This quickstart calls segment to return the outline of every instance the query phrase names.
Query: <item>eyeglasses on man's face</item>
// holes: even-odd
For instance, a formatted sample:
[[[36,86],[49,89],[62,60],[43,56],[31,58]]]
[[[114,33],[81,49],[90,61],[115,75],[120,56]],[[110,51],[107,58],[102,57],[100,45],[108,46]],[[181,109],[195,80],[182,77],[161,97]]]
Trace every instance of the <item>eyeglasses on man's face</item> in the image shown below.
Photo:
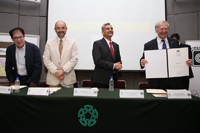
[[[18,36],[20,37],[13,37],[13,40],[16,40],[21,39],[19,40],[23,39],[23,36]]]

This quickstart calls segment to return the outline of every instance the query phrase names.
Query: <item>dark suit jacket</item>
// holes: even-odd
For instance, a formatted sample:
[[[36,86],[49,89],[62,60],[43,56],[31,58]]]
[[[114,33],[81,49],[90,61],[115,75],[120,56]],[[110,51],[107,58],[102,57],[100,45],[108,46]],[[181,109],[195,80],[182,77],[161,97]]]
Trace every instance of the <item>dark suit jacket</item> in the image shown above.
[[[114,42],[112,42],[114,50],[114,52],[115,60],[113,60],[112,54],[110,49],[105,39],[104,38],[100,40],[94,42],[93,47],[92,53],[93,57],[93,59],[95,66],[94,72],[92,78],[92,82],[103,84],[109,84],[109,80],[112,75],[113,77],[113,71],[115,71],[116,79],[117,81],[117,78],[118,70],[113,70],[114,63],[119,62],[121,62],[121,58],[119,49],[119,45]]]
[[[24,42],[26,43],[25,58],[26,68],[28,77],[30,77],[30,82],[36,83],[38,85],[40,78],[41,74],[42,64],[40,52],[38,47],[34,44],[28,42]],[[14,83],[17,76],[19,76],[17,70],[16,59],[15,54],[16,48],[15,44],[13,44],[9,46],[6,51],[6,63],[5,68],[7,77],[10,83]]]
[[[188,47],[188,53],[189,57],[187,58],[192,59],[192,57],[191,46],[189,45],[180,43],[179,47]],[[189,66],[189,77],[185,77],[188,78],[193,78],[194,76],[192,70],[191,66],[190,68]]]
[[[148,42],[144,45],[144,51],[149,50],[154,50],[158,49],[157,38],[154,39]],[[169,43],[169,47],[172,48],[178,48],[179,46],[179,44],[177,40],[167,37]],[[156,79],[148,79],[149,87],[152,88],[157,88],[159,80],[159,78],[154,78]],[[174,78],[174,80],[177,80],[177,83],[180,87],[181,85],[181,80],[180,82],[179,78]],[[143,59],[145,59],[144,54],[143,52],[143,55],[140,60],[141,63],[141,61]],[[141,65],[140,63],[140,65],[141,67],[142,69],[143,67]]]

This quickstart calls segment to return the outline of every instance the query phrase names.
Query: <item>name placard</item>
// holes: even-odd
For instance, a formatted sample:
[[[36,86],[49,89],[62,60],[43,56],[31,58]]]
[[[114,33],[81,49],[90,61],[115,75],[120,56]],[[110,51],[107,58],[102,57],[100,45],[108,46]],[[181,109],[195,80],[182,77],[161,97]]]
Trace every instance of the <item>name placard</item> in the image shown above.
[[[28,90],[27,95],[35,95],[48,96],[50,92],[50,89],[48,88],[42,88],[38,87],[40,88],[34,87],[29,87]]]
[[[167,95],[168,99],[191,99],[192,97],[191,96],[191,92],[189,91],[181,91],[175,90],[177,91],[167,91]]]
[[[98,90],[94,89],[90,89],[78,88],[74,88],[74,94],[72,95],[77,96],[84,96],[93,97],[97,97],[98,93]]]
[[[120,90],[119,97],[122,98],[144,98],[144,90]]]
[[[0,86],[0,93],[6,94],[10,94],[12,90],[12,87],[4,86]]]

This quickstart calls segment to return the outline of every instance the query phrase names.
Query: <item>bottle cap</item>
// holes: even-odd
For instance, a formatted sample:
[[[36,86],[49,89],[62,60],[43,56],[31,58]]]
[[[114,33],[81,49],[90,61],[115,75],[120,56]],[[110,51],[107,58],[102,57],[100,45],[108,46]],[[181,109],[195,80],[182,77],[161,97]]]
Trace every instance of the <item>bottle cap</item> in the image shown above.
[[[15,78],[19,80],[19,77],[17,77]]]
[[[110,78],[113,79],[112,75]]]

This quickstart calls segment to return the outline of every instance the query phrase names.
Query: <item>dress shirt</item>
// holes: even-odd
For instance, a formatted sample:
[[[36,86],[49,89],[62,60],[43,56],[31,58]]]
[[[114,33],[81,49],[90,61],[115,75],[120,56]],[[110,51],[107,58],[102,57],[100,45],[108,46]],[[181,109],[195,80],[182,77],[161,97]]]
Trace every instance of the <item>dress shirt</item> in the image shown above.
[[[105,38],[104,38],[106,41],[110,49],[110,42],[113,42],[111,41],[110,41]],[[114,71],[115,64],[113,64],[113,69]],[[113,52],[114,50],[113,44],[112,43]]]
[[[64,43],[65,37],[61,39],[57,37],[58,40],[58,44],[57,44],[59,48],[60,40],[62,40],[63,45]]]
[[[16,59],[17,71],[20,76],[24,76],[27,75],[26,65],[25,60],[26,42],[24,46],[24,48],[23,46],[20,50],[16,45]]]
[[[157,36],[158,49],[162,49],[163,44],[162,40],[165,40],[167,50],[169,47],[170,49],[169,44],[167,37],[165,39],[161,39],[158,37]]]
[[[106,41],[110,49],[110,42],[113,42],[111,41],[110,41],[105,38],[104,38]],[[114,47],[112,45],[112,47],[114,51]]]

